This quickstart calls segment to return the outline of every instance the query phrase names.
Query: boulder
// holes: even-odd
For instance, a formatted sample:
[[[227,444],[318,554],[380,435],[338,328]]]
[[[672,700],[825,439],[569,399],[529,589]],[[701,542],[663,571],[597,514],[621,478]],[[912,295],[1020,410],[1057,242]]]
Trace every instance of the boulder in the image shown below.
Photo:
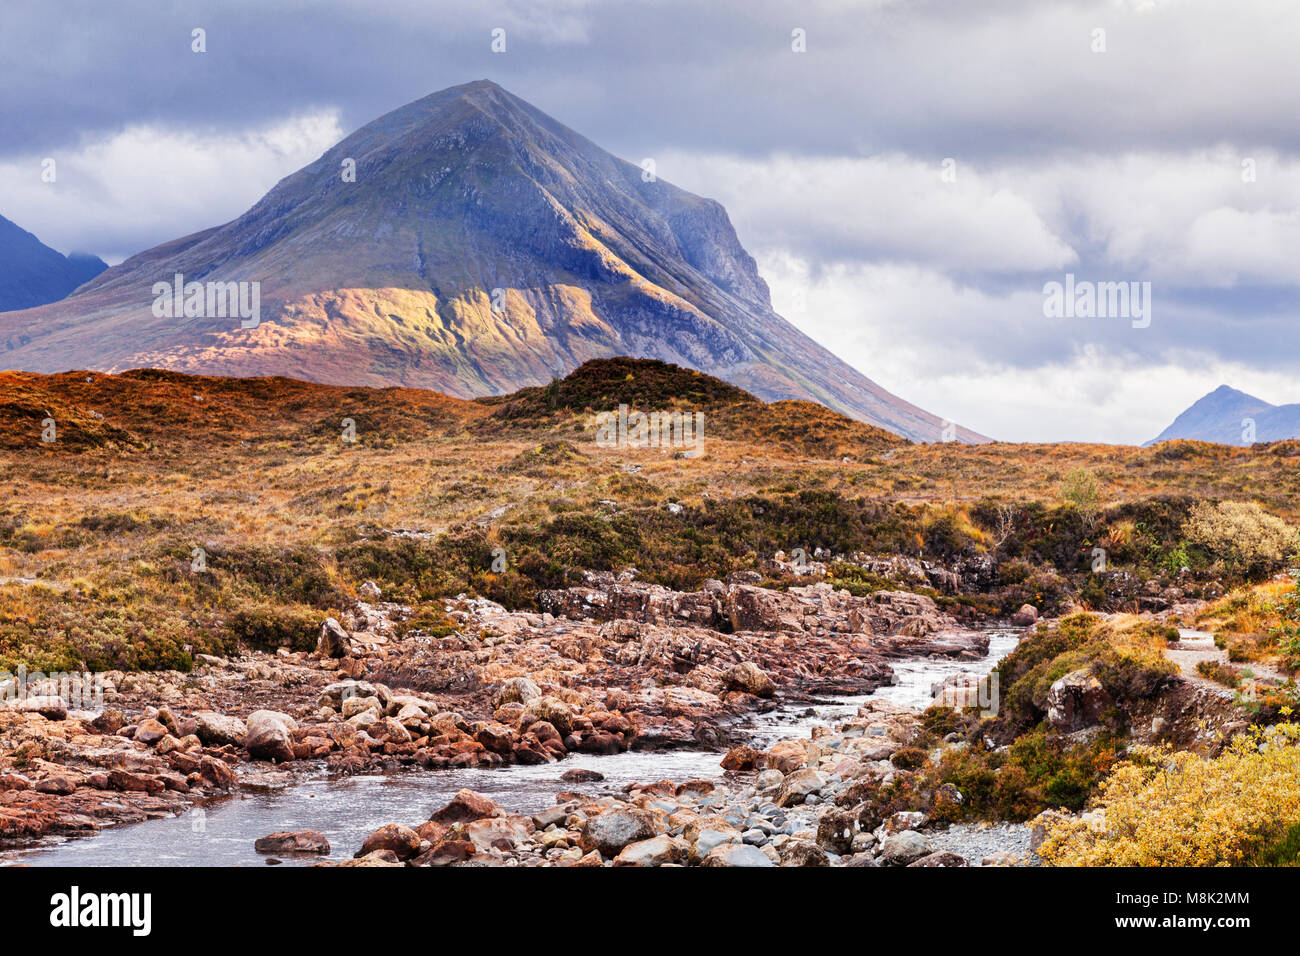
[[[347,657],[350,651],[351,641],[347,632],[335,618],[331,617],[326,619],[322,625],[315,652],[318,656],[337,659]]]
[[[782,843],[778,850],[782,867],[825,867],[830,865],[829,858],[826,852],[820,847],[810,841],[799,839],[790,839]]]
[[[509,703],[517,703],[528,705],[540,699],[542,695],[540,688],[533,681],[526,677],[516,677],[505,681],[494,697],[494,707],[498,708]]]
[[[1033,626],[1038,620],[1038,611],[1033,605],[1027,604],[1023,604],[1019,610],[1012,615],[1011,622],[1014,626],[1023,627]]]
[[[244,745],[254,758],[284,762],[294,760],[292,733],[297,729],[297,724],[292,717],[284,713],[268,710],[260,710],[251,714],[248,719]]]
[[[406,860],[416,855],[420,849],[423,840],[412,828],[399,824],[386,824],[369,835],[355,855],[356,858],[363,858],[377,851],[388,851],[394,854],[397,860]]]
[[[929,842],[922,834],[913,830],[907,830],[886,836],[882,846],[882,856],[885,862],[897,866],[905,866],[933,852]]]
[[[170,735],[167,727],[157,720],[146,718],[138,724],[134,735],[134,739],[147,745],[154,745]]]
[[[700,864],[706,867],[771,867],[775,865],[761,850],[754,846],[741,843],[739,844],[723,844],[715,847]]]
[[[655,867],[670,863],[681,863],[685,861],[687,853],[685,841],[663,834],[649,839],[626,845],[614,859],[614,866],[632,866]]]
[[[501,813],[500,807],[488,797],[469,789],[461,789],[446,806],[431,815],[430,822],[447,825],[472,821],[497,816]]]
[[[630,844],[650,839],[656,835],[653,815],[645,811],[630,808],[608,810],[588,818],[581,828],[580,845],[584,851],[596,850],[606,857],[615,857]]]
[[[742,772],[760,769],[766,765],[768,755],[762,751],[742,745],[733,748],[722,758],[721,765],[724,770],[734,772]]]
[[[915,860],[907,866],[914,867],[966,867],[970,865],[967,859],[955,853],[947,851],[939,851],[930,853]]]
[[[243,721],[237,718],[210,711],[200,711],[193,714],[197,725],[196,734],[204,745],[219,746],[226,745],[241,746],[247,734],[247,728]]]
[[[779,789],[776,802],[781,808],[803,804],[808,796],[819,792],[828,782],[826,775],[816,770],[809,768],[795,771],[787,776]]]
[[[1056,730],[1063,733],[1071,733],[1096,725],[1104,712],[1112,706],[1113,702],[1100,680],[1084,668],[1067,674],[1052,684],[1046,697],[1047,721]]]
[[[256,840],[254,845],[255,851],[261,853],[302,854],[329,854],[332,848],[324,835],[315,831],[306,830],[304,831],[277,832]]]
[[[722,680],[728,689],[761,697],[770,697],[775,694],[776,686],[772,679],[754,664],[747,661],[735,665],[723,674]]]

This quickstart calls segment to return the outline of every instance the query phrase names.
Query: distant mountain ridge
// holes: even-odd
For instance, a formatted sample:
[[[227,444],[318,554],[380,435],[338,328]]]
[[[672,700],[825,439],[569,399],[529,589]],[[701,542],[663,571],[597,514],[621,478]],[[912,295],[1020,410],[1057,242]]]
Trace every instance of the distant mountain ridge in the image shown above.
[[[1241,446],[1259,442],[1278,441],[1300,437],[1300,404],[1274,405],[1224,384],[1200,399],[1175,419],[1173,423],[1147,445],[1175,439],[1189,439]],[[1250,433],[1253,425],[1253,442]]]
[[[890,394],[774,313],[768,289],[719,203],[683,191],[616,157],[488,80],[438,92],[374,120],[280,183],[237,220],[150,249],[109,270],[65,302],[0,317],[0,352],[4,367],[49,372],[78,367],[112,371],[143,366],[222,376],[284,375],[327,384],[422,387],[465,398],[501,394],[561,377],[589,359],[621,356],[659,359],[712,374],[769,401],[807,399],[914,440],[987,440]],[[203,315],[173,318],[152,312],[154,283],[171,283],[177,273],[188,282],[260,282],[261,323],[250,329],[229,318]]]
[[[39,238],[0,215],[0,312],[32,308],[63,299],[82,285],[109,268],[99,257],[77,252],[65,256],[40,242]]]

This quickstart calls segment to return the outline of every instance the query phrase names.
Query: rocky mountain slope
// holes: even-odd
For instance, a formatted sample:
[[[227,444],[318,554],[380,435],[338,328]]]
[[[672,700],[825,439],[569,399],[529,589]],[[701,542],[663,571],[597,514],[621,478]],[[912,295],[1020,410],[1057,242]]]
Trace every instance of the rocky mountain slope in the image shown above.
[[[610,154],[491,82],[482,81],[441,91],[383,116],[344,139],[315,162],[283,180],[249,211],[232,222],[149,249],[110,270],[66,302],[0,317],[4,367],[49,373],[79,367],[110,371],[149,366],[207,375],[283,375],[330,384],[423,387],[460,397],[493,395],[547,382],[592,358],[625,355],[660,359],[711,373],[768,400],[808,399],[915,440],[940,440],[945,422],[885,391],[774,313],[768,290],[720,204],[683,191]],[[156,316],[154,284],[172,282],[177,273],[187,282],[260,282],[260,325],[208,314]],[[979,442],[979,434],[958,427],[955,438]]]
[[[1147,445],[1177,439],[1191,439],[1231,445],[1249,445],[1255,442],[1274,442],[1300,437],[1300,403],[1276,406],[1224,384],[1199,400],[1178,416],[1172,424]],[[1253,441],[1250,435],[1250,424],[1254,426]]]
[[[43,244],[38,238],[0,215],[0,312],[31,308],[60,300],[108,268],[107,264],[95,256],[76,252],[65,256]]]

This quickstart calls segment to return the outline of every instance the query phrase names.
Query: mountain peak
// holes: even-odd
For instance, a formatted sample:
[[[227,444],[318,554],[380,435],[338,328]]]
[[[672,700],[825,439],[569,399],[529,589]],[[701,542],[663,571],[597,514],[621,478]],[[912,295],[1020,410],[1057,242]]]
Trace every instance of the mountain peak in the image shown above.
[[[659,360],[714,375],[765,400],[808,399],[915,440],[937,441],[947,429],[940,419],[888,393],[790,325],[772,310],[769,290],[720,204],[687,192],[615,156],[488,79],[444,89],[385,114],[349,135],[313,163],[285,178],[237,220],[144,251],[105,273],[59,308],[0,320],[0,347],[8,364],[36,371],[81,367],[111,370],[147,366],[214,375],[284,375],[329,384],[421,386],[465,398],[506,393],[563,375],[590,359],[626,356]],[[249,329],[225,314],[153,315],[153,286],[178,274],[190,282],[259,282],[261,320]],[[983,437],[958,428],[961,441]]]
[[[1199,440],[1232,445],[1242,445],[1300,437],[1300,405],[1277,406],[1225,384],[1203,396],[1181,413],[1170,426],[1146,445],[1177,439]]]

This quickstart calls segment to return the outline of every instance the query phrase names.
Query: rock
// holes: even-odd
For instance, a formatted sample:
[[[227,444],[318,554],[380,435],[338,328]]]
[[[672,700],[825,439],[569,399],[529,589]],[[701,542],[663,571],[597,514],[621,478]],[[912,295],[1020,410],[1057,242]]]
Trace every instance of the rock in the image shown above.
[[[906,830],[886,837],[882,845],[882,858],[890,865],[905,866],[929,854],[932,849],[927,839],[915,830]]]
[[[826,852],[820,847],[809,841],[797,839],[789,839],[782,843],[778,850],[782,867],[825,867],[830,865],[829,858]]]
[[[1037,623],[1038,619],[1038,612],[1037,608],[1029,604],[1025,604],[1011,617],[1011,622],[1014,626],[1023,627],[1028,627]]]
[[[743,842],[740,831],[724,822],[720,821],[701,828],[696,835],[694,844],[691,850],[691,858],[699,863],[716,848],[724,844]]]
[[[224,761],[205,755],[201,757],[199,772],[203,779],[222,789],[231,789],[237,784],[236,772]]]
[[[630,844],[655,837],[654,816],[645,811],[633,809],[612,809],[588,818],[581,828],[580,845],[584,851],[596,850],[606,857],[614,857]]]
[[[244,722],[234,717],[224,715],[211,711],[200,711],[193,714],[197,724],[196,733],[203,744],[210,746],[234,745],[241,746],[247,734],[247,728]]]
[[[715,847],[700,864],[706,867],[771,867],[775,865],[758,847],[742,844],[725,844]]]
[[[38,781],[33,788],[38,792],[55,795],[67,795],[75,792],[79,782],[70,775],[62,774],[56,774]]]
[[[764,770],[755,777],[754,784],[755,788],[760,791],[767,791],[778,787],[784,782],[784,775],[780,770],[771,769],[769,770]]]
[[[42,696],[23,697],[12,700],[0,699],[0,710],[6,710],[38,714],[50,721],[61,721],[67,718],[68,709],[63,700],[57,696],[48,695]]]
[[[1047,721],[1056,730],[1063,733],[1072,733],[1096,725],[1104,712],[1112,706],[1113,701],[1098,678],[1084,668],[1067,674],[1052,684],[1046,697]]]
[[[430,818],[431,822],[447,825],[494,817],[501,813],[500,807],[488,797],[468,789],[461,789],[446,806],[432,814]]]
[[[13,773],[0,774],[0,792],[26,790],[31,788],[31,781],[27,778],[19,774]]]
[[[292,717],[284,713],[268,710],[260,710],[251,714],[248,719],[244,745],[254,758],[283,762],[292,761],[295,757],[293,747],[292,734],[297,728],[297,724]]]
[[[779,806],[784,808],[798,805],[804,803],[808,796],[818,793],[828,782],[828,778],[819,771],[812,769],[801,769],[789,774],[781,785],[776,801]]]
[[[89,726],[99,733],[107,735],[114,735],[125,726],[125,719],[121,712],[113,709],[107,709],[89,722]]]
[[[378,585],[373,581],[368,580],[362,584],[358,590],[360,595],[368,601],[375,602],[379,600],[382,596],[382,592]]]
[[[415,856],[420,850],[422,839],[414,830],[401,824],[386,824],[370,834],[355,855],[356,858],[363,858],[377,851],[388,851],[394,854],[397,860],[405,860]]]
[[[764,752],[742,745],[733,748],[722,758],[721,765],[724,770],[735,772],[743,772],[758,769],[766,765],[767,756]]]
[[[1048,830],[1054,825],[1071,819],[1069,814],[1054,810],[1045,810],[1028,823],[1030,835],[1029,846],[1031,852],[1036,853],[1047,838]]]
[[[970,865],[965,858],[955,853],[946,851],[939,851],[930,853],[911,862],[908,866],[913,867],[966,867]]]
[[[528,705],[540,699],[542,695],[540,688],[531,679],[524,677],[516,677],[505,681],[494,697],[494,707],[499,708],[505,704],[512,703],[517,703]]]
[[[165,725],[154,719],[145,719],[138,724],[134,735],[134,739],[147,745],[155,744],[169,736],[169,732]]]
[[[687,855],[687,847],[684,841],[669,836],[665,834],[627,845],[618,854],[614,861],[614,866],[633,866],[654,867],[669,863],[683,863]]]
[[[573,709],[567,703],[553,696],[544,696],[539,699],[530,703],[529,708],[539,719],[552,725],[559,735],[567,735],[571,730],[574,717]]]
[[[604,775],[595,771],[584,769],[573,769],[562,774],[560,778],[562,782],[571,783],[597,782],[605,779]]]
[[[770,697],[774,695],[776,690],[776,685],[770,677],[751,662],[741,662],[725,672],[722,679],[725,685],[730,689],[761,697]]]
[[[366,697],[354,696],[343,700],[341,715],[348,720],[365,713],[374,713],[377,720],[382,713],[383,708],[377,697]]]
[[[157,778],[143,774],[130,772],[120,769],[109,770],[108,777],[109,783],[112,789],[125,792],[134,791],[149,793],[157,793],[165,790],[165,783]]]
[[[351,640],[347,632],[334,617],[330,617],[323,622],[315,651],[316,656],[337,659],[347,657],[350,651]]]
[[[329,854],[332,848],[324,835],[315,831],[306,830],[304,831],[277,832],[256,840],[254,846],[256,853],[278,853]]]

